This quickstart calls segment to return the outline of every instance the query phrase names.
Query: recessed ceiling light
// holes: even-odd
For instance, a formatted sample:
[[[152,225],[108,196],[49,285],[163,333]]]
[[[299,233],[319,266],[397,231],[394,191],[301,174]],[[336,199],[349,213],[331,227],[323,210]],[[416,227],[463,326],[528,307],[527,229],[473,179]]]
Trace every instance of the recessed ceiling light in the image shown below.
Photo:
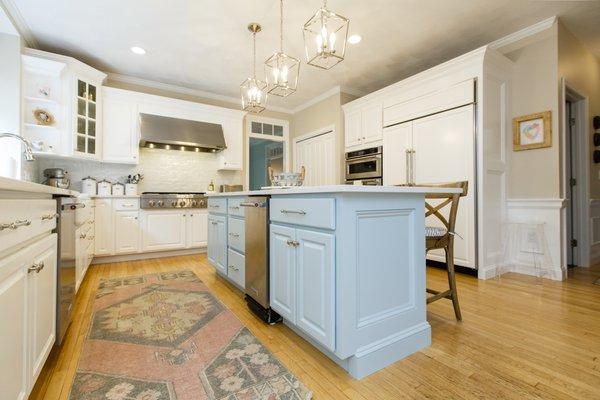
[[[131,51],[136,54],[141,55],[145,54],[146,53],[145,49],[142,48],[137,46],[133,46],[132,48],[131,46]]]
[[[348,43],[353,44],[358,44],[362,39],[362,37],[361,36],[357,34],[352,34],[348,39]]]

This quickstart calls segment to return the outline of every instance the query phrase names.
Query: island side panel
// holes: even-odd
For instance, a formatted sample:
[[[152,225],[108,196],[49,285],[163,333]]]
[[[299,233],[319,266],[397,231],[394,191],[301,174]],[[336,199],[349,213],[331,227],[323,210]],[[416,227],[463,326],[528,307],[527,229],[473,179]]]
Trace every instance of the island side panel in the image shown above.
[[[424,194],[337,194],[336,297],[336,355],[343,360],[349,357],[349,372],[356,377],[362,377],[404,357],[430,344],[431,338],[430,327],[426,319],[424,211]]]

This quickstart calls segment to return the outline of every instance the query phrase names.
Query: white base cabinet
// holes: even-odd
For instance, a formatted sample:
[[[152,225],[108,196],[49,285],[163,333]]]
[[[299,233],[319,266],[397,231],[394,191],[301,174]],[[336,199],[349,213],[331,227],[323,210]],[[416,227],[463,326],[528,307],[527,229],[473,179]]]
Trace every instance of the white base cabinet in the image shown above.
[[[138,211],[116,211],[114,223],[115,227],[115,254],[124,254],[135,253],[139,251],[140,234],[139,213]]]
[[[142,251],[157,251],[183,249],[186,247],[186,213],[181,210],[164,210],[160,211],[142,211]]]
[[[334,324],[335,318],[335,256],[334,235],[305,229],[293,228],[271,224],[271,284],[270,299],[271,307],[286,319],[293,323],[329,350],[335,350],[335,329]]]
[[[5,322],[0,325],[0,376],[0,393],[2,398],[22,400],[27,398],[46,360],[55,341],[57,239],[56,234],[51,234],[12,255],[0,260],[0,320]]]
[[[207,252],[208,261],[220,272],[227,276],[227,225],[226,223],[227,217],[218,215],[209,214],[208,219],[208,254]]]
[[[203,247],[207,245],[207,238],[208,234],[207,230],[208,222],[208,214],[206,210],[197,210],[197,211],[186,212],[186,247],[188,248]]]

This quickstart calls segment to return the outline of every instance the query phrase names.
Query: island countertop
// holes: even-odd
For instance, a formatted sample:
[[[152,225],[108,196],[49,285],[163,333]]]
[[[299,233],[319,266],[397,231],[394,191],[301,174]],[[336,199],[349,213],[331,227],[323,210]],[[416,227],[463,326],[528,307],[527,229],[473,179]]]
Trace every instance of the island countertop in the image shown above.
[[[421,194],[428,193],[461,193],[462,189],[456,188],[446,188],[422,186],[372,186],[366,185],[362,186],[358,185],[327,185],[325,186],[300,186],[296,187],[268,189],[218,193],[206,193],[206,196],[211,197],[255,196],[262,195],[294,195],[313,194],[336,193],[358,193],[363,194],[374,193],[372,194],[399,193]]]
[[[9,178],[0,176],[0,191],[20,192],[47,195],[78,196],[79,192],[72,190],[59,188],[23,180]]]

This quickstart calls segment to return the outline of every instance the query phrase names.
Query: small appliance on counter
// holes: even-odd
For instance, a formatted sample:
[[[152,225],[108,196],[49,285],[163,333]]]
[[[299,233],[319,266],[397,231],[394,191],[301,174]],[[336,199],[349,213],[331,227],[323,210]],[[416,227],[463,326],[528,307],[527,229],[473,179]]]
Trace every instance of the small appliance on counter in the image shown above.
[[[230,192],[234,192],[243,191],[243,185],[237,184],[235,185],[220,185],[220,191],[221,193]]]
[[[123,196],[125,193],[125,185],[121,183],[118,182],[112,185],[112,195],[115,196]]]
[[[94,177],[89,176],[82,179],[82,193],[92,196],[97,194],[97,181]]]
[[[112,195],[112,183],[106,180],[102,180],[98,182],[97,189],[97,195],[100,196],[108,196]]]
[[[44,180],[43,184],[50,186],[59,188],[64,189],[68,189],[70,186],[70,180],[67,176],[68,172],[61,168],[48,168],[43,171],[43,174],[46,179]]]

